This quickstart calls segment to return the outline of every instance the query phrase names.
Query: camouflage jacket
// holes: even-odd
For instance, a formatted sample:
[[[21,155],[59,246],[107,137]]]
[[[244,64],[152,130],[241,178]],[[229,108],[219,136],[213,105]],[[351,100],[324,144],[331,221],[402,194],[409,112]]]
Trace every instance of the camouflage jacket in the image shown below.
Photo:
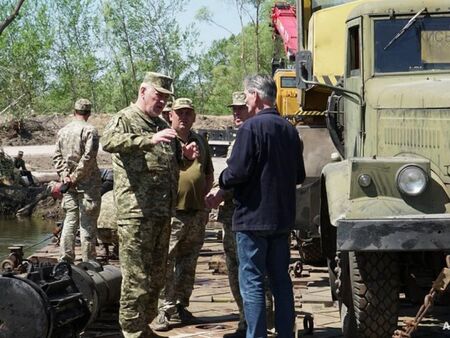
[[[78,190],[86,190],[99,189],[101,182],[100,174],[97,162],[97,155],[99,147],[99,136],[96,128],[85,121],[81,120],[75,120],[62,128],[58,133],[58,139],[56,145],[55,153],[53,157],[53,164],[59,175],[62,178],[70,175]]]
[[[161,143],[154,145],[151,141],[152,136],[157,132],[169,126],[158,117],[149,117],[135,105],[131,105],[118,113],[106,126],[101,142],[105,151],[112,153],[112,159],[114,175],[114,193],[119,223],[126,223],[127,219],[147,217],[164,217],[172,215],[175,207],[179,172],[179,161],[181,161],[181,147],[176,139],[169,144]]]
[[[218,221],[226,224],[231,226],[232,222],[232,217],[234,212],[235,206],[233,202],[233,189],[229,189],[231,190],[226,190],[224,196],[224,204],[219,206],[218,215]],[[234,146],[235,140],[233,140],[230,144],[227,151],[227,159],[229,158],[232,152],[232,150]]]

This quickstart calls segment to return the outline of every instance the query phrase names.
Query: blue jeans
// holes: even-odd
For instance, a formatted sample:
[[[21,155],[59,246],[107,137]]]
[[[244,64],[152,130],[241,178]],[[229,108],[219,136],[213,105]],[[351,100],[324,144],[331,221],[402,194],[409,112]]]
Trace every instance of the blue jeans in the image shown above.
[[[245,231],[236,233],[236,238],[239,261],[239,286],[244,305],[244,310],[247,323],[246,338],[262,338],[267,337],[267,327],[265,309],[264,279],[267,273],[274,299],[275,307],[275,327],[279,338],[294,338],[295,311],[292,284],[288,271],[290,259],[289,233],[277,233],[264,231]]]

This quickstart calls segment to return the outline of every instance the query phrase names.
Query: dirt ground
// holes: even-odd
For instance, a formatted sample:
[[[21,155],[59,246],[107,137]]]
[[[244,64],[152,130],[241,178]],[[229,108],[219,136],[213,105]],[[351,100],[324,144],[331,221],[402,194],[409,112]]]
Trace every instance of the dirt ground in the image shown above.
[[[61,115],[55,114],[53,115],[35,116],[18,121],[7,117],[0,118],[0,140],[2,146],[39,145],[54,144],[58,130],[71,121],[72,115]],[[226,129],[232,127],[232,116],[214,116],[198,115],[193,127],[195,129]],[[98,130],[101,135],[106,124],[113,116],[109,114],[93,114],[89,120]]]
[[[54,114],[55,115],[34,116],[18,121],[14,120],[9,117],[0,117],[0,145],[5,147],[10,146],[49,145],[55,144],[58,130],[67,124],[72,120],[72,116],[68,115]],[[233,126],[232,116],[217,116],[197,115],[196,121],[193,127],[194,130],[205,129],[210,129],[225,130]],[[52,165],[51,156],[33,156],[30,154],[25,154],[24,158],[27,163],[28,168],[33,171],[44,170],[52,170]],[[114,115],[108,114],[93,114],[89,120],[98,130],[101,136],[105,126]],[[111,163],[110,155],[106,153],[98,154],[98,162],[100,167],[109,167]]]

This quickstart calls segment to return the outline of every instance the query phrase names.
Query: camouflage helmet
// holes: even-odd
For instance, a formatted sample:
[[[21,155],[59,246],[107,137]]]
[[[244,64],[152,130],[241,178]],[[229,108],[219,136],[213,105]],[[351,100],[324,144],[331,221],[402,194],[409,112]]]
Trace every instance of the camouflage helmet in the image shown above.
[[[166,75],[160,73],[152,72],[146,72],[144,76],[143,83],[145,83],[153,86],[158,92],[173,95],[173,91],[172,84],[173,79],[170,77]]]
[[[90,113],[91,111],[92,105],[90,101],[86,99],[82,98],[80,98],[75,102],[75,106],[74,107],[75,111],[79,112],[82,114]]]
[[[238,106],[242,106],[246,105],[246,96],[244,92],[240,91],[236,92],[233,92],[232,95],[232,103],[227,106],[229,107]]]

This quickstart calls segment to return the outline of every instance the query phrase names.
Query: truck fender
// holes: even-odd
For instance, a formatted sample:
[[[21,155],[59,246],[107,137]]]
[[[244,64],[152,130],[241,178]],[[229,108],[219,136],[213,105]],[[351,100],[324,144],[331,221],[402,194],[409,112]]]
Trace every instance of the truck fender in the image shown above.
[[[344,160],[344,161],[327,164],[322,170],[321,176],[322,188],[322,196],[321,200],[326,199],[326,205],[328,209],[329,221],[331,225],[336,226],[336,220],[343,218],[349,209],[350,203],[349,198],[350,176],[350,164],[348,160]],[[324,202],[323,205],[325,207]]]
[[[350,172],[349,163],[346,159],[345,161],[329,163],[322,169],[320,184],[320,225],[321,247],[322,255],[334,261],[336,250],[336,221],[344,216],[349,206],[349,174]]]

